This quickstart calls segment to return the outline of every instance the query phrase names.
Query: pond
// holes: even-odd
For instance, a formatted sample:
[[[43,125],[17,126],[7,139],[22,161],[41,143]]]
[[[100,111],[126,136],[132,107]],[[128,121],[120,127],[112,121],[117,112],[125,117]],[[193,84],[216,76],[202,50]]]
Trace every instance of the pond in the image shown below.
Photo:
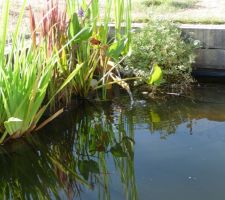
[[[31,136],[8,143],[1,147],[0,158],[0,199],[45,199],[118,200],[201,200],[223,199],[225,195],[224,185],[225,181],[225,86],[216,84],[206,85],[197,87],[186,97],[171,97],[166,100],[159,100],[155,101],[145,100],[135,97],[135,101],[132,106],[127,95],[123,95],[110,102],[94,102],[80,101],[74,105],[72,109],[66,112],[40,132]]]

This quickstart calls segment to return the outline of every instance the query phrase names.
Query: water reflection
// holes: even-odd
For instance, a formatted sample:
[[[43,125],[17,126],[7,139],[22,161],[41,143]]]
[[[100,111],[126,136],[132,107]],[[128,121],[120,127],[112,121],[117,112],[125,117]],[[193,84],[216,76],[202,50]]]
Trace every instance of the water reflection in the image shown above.
[[[161,134],[161,139],[168,135],[176,133],[177,127],[182,124],[186,124],[190,134],[194,134],[192,129],[194,123],[196,124],[198,120],[205,119],[209,121],[218,122],[225,122],[225,85],[212,84],[210,85],[206,85],[193,88],[188,95],[179,97],[175,96],[170,96],[169,98],[152,101],[148,99],[146,100],[136,98],[135,106],[131,110],[128,104],[122,102],[119,106],[123,107],[122,111],[126,117],[126,122],[132,127],[143,125],[143,124],[148,127],[151,133],[157,133]]]
[[[145,100],[136,98],[134,105],[131,107],[129,103],[129,97],[121,97],[113,102],[109,103],[81,102],[74,107],[70,112],[66,112],[59,118],[42,131],[35,135],[29,136],[21,140],[11,142],[0,148],[0,199],[63,199],[108,200],[112,199],[131,200],[137,200],[139,195],[135,173],[140,172],[136,170],[144,169],[148,166],[139,166],[139,163],[135,163],[135,158],[140,162],[146,159],[151,160],[146,154],[148,146],[136,147],[134,138],[137,142],[139,134],[146,131],[151,134],[160,134],[160,139],[165,139],[171,135],[176,133],[179,126],[183,124],[190,134],[195,134],[192,127],[201,119],[205,119],[214,121],[225,121],[225,95],[223,91],[220,87],[206,88],[197,88],[189,97],[171,97],[166,100],[154,101]],[[136,158],[135,153],[135,148],[142,152],[141,157]],[[157,153],[160,149],[150,149]],[[148,170],[144,172],[148,178]],[[160,145],[158,141],[153,142]],[[155,158],[155,162],[159,161]],[[154,174],[154,170],[150,173]]]
[[[127,199],[137,199],[137,195],[135,183],[135,176],[133,163],[134,155],[133,144],[134,146],[133,134],[127,133],[122,122],[116,127],[113,123],[113,117],[103,109],[84,103],[75,108],[73,112],[66,113],[52,125],[37,135],[27,137],[20,141],[13,142],[1,148],[0,163],[0,199],[76,199],[76,197],[82,198],[82,192],[85,190],[92,190],[98,193],[98,199],[111,199],[109,187],[111,173],[108,169],[108,162],[109,158],[113,160],[116,171],[120,174],[121,186]]]

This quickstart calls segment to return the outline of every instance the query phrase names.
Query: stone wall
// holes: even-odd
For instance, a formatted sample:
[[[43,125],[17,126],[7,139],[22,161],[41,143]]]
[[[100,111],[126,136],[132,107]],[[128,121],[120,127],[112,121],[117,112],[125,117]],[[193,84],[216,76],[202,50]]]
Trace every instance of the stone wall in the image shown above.
[[[202,68],[209,69],[218,70],[225,69],[225,25],[181,25],[180,27],[183,31],[185,33],[189,35],[194,39],[201,41],[202,45],[201,49],[196,50],[197,55],[196,62],[193,67],[196,69]]]

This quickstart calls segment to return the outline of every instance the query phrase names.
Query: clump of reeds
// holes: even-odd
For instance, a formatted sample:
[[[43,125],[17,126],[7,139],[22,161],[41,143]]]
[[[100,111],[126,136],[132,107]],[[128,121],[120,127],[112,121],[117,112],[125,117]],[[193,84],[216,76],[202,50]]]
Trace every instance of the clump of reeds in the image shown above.
[[[27,46],[24,35],[20,33],[20,28],[26,3],[26,0],[24,1],[15,31],[12,37],[12,42],[11,49],[7,57],[5,56],[10,0],[6,0],[3,4],[2,23],[2,30],[0,34],[0,107],[0,143],[4,142],[6,139],[17,138],[25,134],[41,128],[57,116],[62,112],[61,108],[69,103],[73,95],[77,96],[87,97],[90,92],[102,90],[102,97],[106,98],[107,91],[112,84],[118,84],[129,92],[129,85],[121,78],[117,68],[120,57],[126,55],[129,49],[131,21],[130,14],[130,0],[107,0],[103,17],[100,10],[100,4],[98,0],[85,1],[79,2],[80,1],[66,0],[66,10],[59,10],[58,1],[46,0],[47,8],[43,13],[43,17],[41,21],[37,23],[31,5],[29,9],[32,45]],[[115,37],[108,41],[109,31],[109,22],[115,21]],[[41,119],[46,110],[50,106],[50,111],[55,113],[51,117],[44,121]]]

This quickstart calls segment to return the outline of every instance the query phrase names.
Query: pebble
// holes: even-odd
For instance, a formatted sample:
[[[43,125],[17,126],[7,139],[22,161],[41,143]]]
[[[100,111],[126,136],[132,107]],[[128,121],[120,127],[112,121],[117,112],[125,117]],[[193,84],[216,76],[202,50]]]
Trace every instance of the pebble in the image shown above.
[[[144,95],[147,95],[149,93],[145,91],[141,93]]]

